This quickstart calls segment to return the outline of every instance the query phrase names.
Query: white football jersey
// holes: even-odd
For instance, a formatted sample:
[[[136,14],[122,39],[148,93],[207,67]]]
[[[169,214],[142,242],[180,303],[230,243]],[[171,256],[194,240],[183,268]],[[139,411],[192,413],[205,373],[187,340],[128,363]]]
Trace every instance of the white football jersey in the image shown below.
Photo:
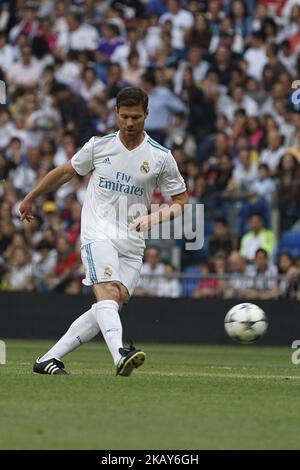
[[[128,150],[122,143],[119,137],[119,131],[102,137],[92,137],[71,159],[72,166],[80,176],[92,172],[83,204],[81,223],[81,240],[82,246],[97,240],[109,239],[117,244],[120,251],[142,253],[145,245],[144,238],[142,234],[132,229],[130,225],[137,216],[147,214],[150,207],[153,191],[158,187],[166,197],[179,194],[185,191],[186,187],[175,160],[170,151],[152,139],[145,133],[144,139],[140,145],[132,150]]]

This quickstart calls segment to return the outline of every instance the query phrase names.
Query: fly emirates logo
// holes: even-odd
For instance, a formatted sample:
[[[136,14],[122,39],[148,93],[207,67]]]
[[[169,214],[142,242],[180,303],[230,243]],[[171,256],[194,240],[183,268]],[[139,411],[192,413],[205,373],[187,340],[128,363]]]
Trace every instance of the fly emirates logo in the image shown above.
[[[118,192],[138,196],[143,196],[144,192],[144,188],[130,184],[131,179],[132,177],[122,172],[116,172],[116,176],[114,181],[108,179],[100,176],[99,181],[99,187],[101,188]]]

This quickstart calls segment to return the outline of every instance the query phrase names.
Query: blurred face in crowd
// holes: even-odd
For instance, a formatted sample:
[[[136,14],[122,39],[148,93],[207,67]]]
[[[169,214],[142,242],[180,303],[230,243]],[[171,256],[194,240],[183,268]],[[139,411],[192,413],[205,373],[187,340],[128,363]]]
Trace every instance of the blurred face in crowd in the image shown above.
[[[24,8],[23,13],[25,21],[30,22],[31,22],[37,19],[37,15],[38,11],[37,8]]]
[[[23,236],[19,233],[15,233],[13,237],[13,239],[12,244],[17,247],[23,247],[25,245],[25,241]]]
[[[270,172],[268,168],[266,166],[262,165],[260,167],[259,165],[258,172],[259,178],[260,180],[264,180],[268,178],[270,176]]]
[[[57,245],[56,245],[58,252],[63,253],[67,253],[69,251],[70,247],[68,242],[65,237],[61,236],[59,236],[57,240]]]
[[[43,233],[43,237],[47,243],[48,242],[51,245],[55,245],[56,241],[56,234],[53,228],[47,228]]]
[[[20,247],[16,248],[13,254],[12,264],[18,267],[21,267],[26,265],[29,261],[29,256],[27,252],[24,248]]]
[[[279,259],[279,267],[282,272],[287,272],[289,268],[293,265],[293,261],[291,257],[287,254],[282,254]]]
[[[285,154],[282,158],[282,166],[283,170],[288,171],[290,171],[294,169],[295,165],[295,159],[292,155],[288,154]]]
[[[245,8],[243,3],[240,0],[236,0],[232,2],[232,12],[234,17],[237,18],[243,18],[245,14]]]
[[[180,3],[176,0],[167,0],[167,7],[170,13],[175,14],[180,10]]]
[[[31,48],[27,46],[24,46],[21,50],[21,55],[22,61],[24,65],[29,65],[31,61],[32,53]]]
[[[239,160],[242,165],[246,168],[249,168],[251,164],[251,159],[250,154],[248,150],[244,149],[239,152]]]
[[[171,275],[172,274],[176,271],[175,270],[173,266],[169,264],[168,263],[165,267],[165,274]]]
[[[247,79],[246,87],[248,92],[251,93],[255,93],[259,91],[260,85],[258,81],[251,77]]]
[[[209,0],[208,3],[208,11],[214,16],[212,17],[218,16],[221,10],[220,9],[220,4],[219,0]]]
[[[160,255],[158,250],[154,248],[150,248],[146,250],[145,256],[145,260],[148,264],[149,262],[150,267],[152,270],[156,268],[160,261]]]
[[[5,34],[1,33],[0,34],[0,49],[5,45],[7,41],[6,42],[6,38]]]
[[[256,254],[255,259],[255,264],[258,270],[260,271],[264,271],[267,269],[268,265],[268,256],[263,252],[260,251]]]
[[[16,231],[14,224],[13,224],[10,222],[1,221],[0,224],[0,233],[1,233],[3,237],[10,238],[12,238],[14,234]]]
[[[79,28],[80,25],[77,20],[73,15],[68,15],[67,18],[67,23],[70,30],[70,31],[74,31]]]
[[[131,49],[135,47],[138,41],[139,36],[138,34],[138,30],[136,29],[130,29],[128,32],[128,41],[131,46]]]
[[[219,46],[217,50],[216,55],[217,62],[221,64],[225,64],[229,62],[230,54],[230,52],[228,48],[224,46]]]
[[[224,259],[222,258],[216,258],[213,262],[213,269],[215,273],[220,274],[224,274],[226,270],[226,264]]]
[[[285,97],[285,89],[282,83],[275,83],[272,88],[271,93],[271,94],[274,100],[276,98],[284,99]]]
[[[9,114],[7,110],[3,109],[0,112],[0,126],[3,126],[9,122]]]
[[[231,158],[227,155],[222,155],[219,160],[219,167],[222,173],[227,173],[231,171],[232,169],[232,163]]]
[[[232,251],[229,256],[228,259],[228,268],[230,272],[232,272],[243,273],[245,269],[245,259],[241,257],[238,251]]]
[[[253,215],[250,219],[249,221],[249,225],[252,232],[258,233],[263,227],[263,225],[261,217],[257,215]]]
[[[259,129],[260,125],[258,118],[254,117],[250,117],[247,119],[247,123],[248,129],[250,132],[254,132]]]
[[[222,237],[228,234],[228,229],[226,225],[222,222],[219,221],[215,223],[214,228],[214,235],[216,235],[218,237]]]
[[[95,80],[96,76],[95,71],[92,69],[87,69],[84,74],[84,79],[87,85],[92,85]]]
[[[192,66],[197,64],[200,62],[201,62],[203,55],[203,50],[199,47],[191,47],[189,50],[188,54],[188,58],[190,63]]]
[[[241,103],[243,101],[244,97],[244,92],[242,87],[238,86],[236,88],[235,86],[232,92],[233,99],[238,103]]]
[[[218,132],[216,136],[214,142],[215,149],[220,153],[226,152],[228,145],[228,139],[226,135],[222,133]]]
[[[204,176],[200,175],[202,176],[198,176],[195,181],[195,194],[197,197],[201,197],[205,192],[207,188],[207,180]]]
[[[129,137],[137,136],[143,132],[145,123],[148,113],[148,111],[144,111],[142,105],[126,106],[123,105],[115,109],[118,127],[119,127],[120,131],[124,136]]]
[[[277,130],[274,130],[269,132],[267,137],[268,141],[268,143],[271,149],[275,149],[279,148],[282,142],[282,138],[280,134]]]

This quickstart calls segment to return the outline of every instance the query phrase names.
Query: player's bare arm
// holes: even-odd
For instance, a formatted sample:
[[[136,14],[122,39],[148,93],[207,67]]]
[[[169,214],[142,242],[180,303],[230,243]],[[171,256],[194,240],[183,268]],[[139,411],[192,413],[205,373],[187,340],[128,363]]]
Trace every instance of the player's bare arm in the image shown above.
[[[184,209],[184,205],[188,203],[188,197],[186,191],[182,193],[177,195],[171,196],[172,203],[169,205],[167,204],[163,207],[157,211],[153,212],[146,216],[138,217],[134,222],[132,226],[136,231],[146,231],[158,224],[166,221],[174,219],[182,213]]]
[[[71,161],[68,162],[52,170],[45,176],[42,179],[32,191],[26,196],[20,205],[19,209],[21,216],[21,220],[26,220],[29,222],[33,219],[32,206],[34,200],[43,194],[53,190],[59,187],[70,180],[76,173],[72,166]]]

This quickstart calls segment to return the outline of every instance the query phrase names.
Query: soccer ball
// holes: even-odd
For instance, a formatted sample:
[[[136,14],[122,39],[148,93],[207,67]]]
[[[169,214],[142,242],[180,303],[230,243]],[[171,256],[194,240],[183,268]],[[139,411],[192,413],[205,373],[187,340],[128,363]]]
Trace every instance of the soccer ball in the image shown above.
[[[254,304],[250,303],[241,303],[231,308],[227,313],[225,317],[224,324],[225,330],[229,337],[241,343],[250,343],[255,341],[261,337],[266,332],[268,324],[265,313],[261,308]]]

